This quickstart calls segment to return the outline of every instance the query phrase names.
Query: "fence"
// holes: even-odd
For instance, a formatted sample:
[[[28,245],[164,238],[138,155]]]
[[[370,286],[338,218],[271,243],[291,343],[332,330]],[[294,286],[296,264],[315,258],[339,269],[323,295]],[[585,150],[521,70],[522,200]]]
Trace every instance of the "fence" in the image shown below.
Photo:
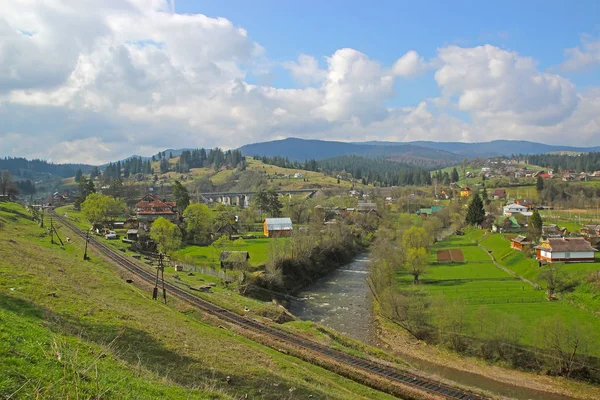
[[[218,270],[210,267],[202,266],[198,266],[190,264],[184,263],[176,263],[181,266],[182,266],[184,271],[189,272],[196,272],[202,274],[208,275],[215,276],[227,282],[233,282],[233,276],[229,275],[223,270]]]

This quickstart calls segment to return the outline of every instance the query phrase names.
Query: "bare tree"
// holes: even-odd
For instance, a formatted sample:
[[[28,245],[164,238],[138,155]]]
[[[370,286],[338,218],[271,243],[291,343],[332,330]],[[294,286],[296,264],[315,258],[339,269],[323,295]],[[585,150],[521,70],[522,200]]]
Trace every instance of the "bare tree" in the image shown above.
[[[565,280],[565,276],[561,269],[559,265],[554,263],[548,263],[543,267],[543,271],[540,273],[538,278],[546,282],[547,286],[546,293],[548,300],[554,297],[555,292],[560,290],[564,284]]]
[[[0,170],[0,191],[3,196],[7,196],[8,194],[9,188],[11,187],[12,181],[10,172],[7,170]]]

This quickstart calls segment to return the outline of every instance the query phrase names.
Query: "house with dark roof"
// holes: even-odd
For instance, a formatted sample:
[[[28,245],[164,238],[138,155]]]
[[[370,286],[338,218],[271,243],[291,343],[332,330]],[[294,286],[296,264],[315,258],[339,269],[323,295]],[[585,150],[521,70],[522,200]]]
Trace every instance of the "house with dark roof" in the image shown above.
[[[594,262],[596,249],[592,247],[590,243],[583,238],[551,238],[535,247],[537,259],[541,261],[554,262]]]
[[[533,242],[526,237],[527,236],[520,235],[518,236],[517,236],[511,240],[511,248],[515,250],[522,251],[524,246],[530,246]]]
[[[146,194],[136,205],[136,214],[141,228],[148,228],[154,221],[160,217],[173,221],[177,218],[176,207],[176,202],[169,202],[161,200],[156,196],[152,194]]]

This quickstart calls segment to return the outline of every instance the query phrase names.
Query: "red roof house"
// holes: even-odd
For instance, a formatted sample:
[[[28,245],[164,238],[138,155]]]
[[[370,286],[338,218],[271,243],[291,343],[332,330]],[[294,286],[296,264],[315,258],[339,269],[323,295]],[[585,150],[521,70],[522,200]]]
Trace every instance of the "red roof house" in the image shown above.
[[[175,210],[176,206],[176,202],[171,202],[160,200],[157,196],[150,194],[146,194],[136,205],[136,213],[141,225],[148,225],[160,217],[162,217],[171,220],[175,220],[177,215]]]

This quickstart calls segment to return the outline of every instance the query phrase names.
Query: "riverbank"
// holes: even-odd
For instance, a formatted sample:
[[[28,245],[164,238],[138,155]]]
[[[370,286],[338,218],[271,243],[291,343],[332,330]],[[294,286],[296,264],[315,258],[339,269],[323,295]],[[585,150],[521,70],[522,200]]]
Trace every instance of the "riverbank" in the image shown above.
[[[376,332],[379,342],[377,346],[398,357],[403,359],[417,369],[440,377],[500,394],[508,398],[546,400],[559,400],[582,399],[591,400],[600,398],[600,388],[583,382],[520,371],[490,364],[480,359],[461,356],[453,352],[415,340],[392,323],[377,316],[377,327]]]

